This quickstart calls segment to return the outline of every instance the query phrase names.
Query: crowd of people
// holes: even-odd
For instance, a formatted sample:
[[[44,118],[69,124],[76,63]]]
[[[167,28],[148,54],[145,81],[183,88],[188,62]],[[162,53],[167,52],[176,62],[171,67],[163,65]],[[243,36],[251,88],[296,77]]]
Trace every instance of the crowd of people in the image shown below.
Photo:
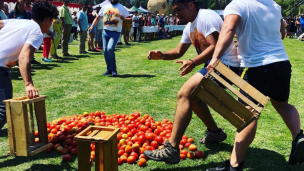
[[[304,31],[304,14],[300,14],[302,15],[297,15],[293,17],[294,16],[288,16],[283,20],[285,25],[285,33],[286,31],[285,37],[294,38],[300,37],[301,40],[304,41],[304,39],[302,39]]]

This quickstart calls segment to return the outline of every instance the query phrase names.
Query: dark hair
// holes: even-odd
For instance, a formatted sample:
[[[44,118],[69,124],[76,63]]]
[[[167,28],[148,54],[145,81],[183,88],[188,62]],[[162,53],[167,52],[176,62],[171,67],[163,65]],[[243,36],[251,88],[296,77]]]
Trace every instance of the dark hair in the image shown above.
[[[57,10],[56,6],[55,6],[48,2],[35,2],[33,5],[31,15],[32,13],[32,19],[36,20],[41,22],[42,21],[46,18],[51,18],[56,19],[59,14],[58,10]]]
[[[22,1],[17,1],[14,9],[14,17],[15,19],[20,12],[18,8],[19,4],[24,4],[24,2]],[[26,12],[24,8],[24,14]]]

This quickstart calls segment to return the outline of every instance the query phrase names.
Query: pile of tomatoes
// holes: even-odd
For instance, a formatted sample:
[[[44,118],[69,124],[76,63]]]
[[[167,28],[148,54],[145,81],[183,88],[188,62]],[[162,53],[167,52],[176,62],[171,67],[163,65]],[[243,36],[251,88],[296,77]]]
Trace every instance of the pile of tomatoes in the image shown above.
[[[105,112],[97,111],[94,113],[89,113],[85,112],[84,114],[65,117],[55,120],[51,123],[47,123],[49,146],[46,151],[48,153],[54,150],[63,155],[63,160],[68,162],[71,158],[70,154],[77,155],[77,141],[73,140],[75,136],[90,125],[103,126],[113,126],[121,129],[117,135],[118,159],[118,164],[126,163],[133,164],[138,160],[138,166],[146,166],[146,158],[143,153],[146,150],[155,150],[163,147],[163,143],[170,138],[172,130],[173,123],[167,119],[160,122],[158,121],[154,121],[153,117],[147,114],[141,116],[140,113],[136,112],[129,115],[121,114],[105,115]],[[205,155],[201,151],[197,151],[197,147],[193,144],[194,140],[184,135],[179,146],[181,159],[191,158],[189,159],[197,158],[201,158]],[[95,144],[91,142],[91,161],[93,161],[95,157]],[[188,150],[184,149],[188,147]]]

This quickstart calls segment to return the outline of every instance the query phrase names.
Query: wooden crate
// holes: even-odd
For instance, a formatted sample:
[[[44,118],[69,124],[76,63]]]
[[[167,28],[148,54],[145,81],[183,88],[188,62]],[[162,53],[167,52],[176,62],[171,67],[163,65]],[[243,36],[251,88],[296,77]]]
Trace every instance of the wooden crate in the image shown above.
[[[34,155],[43,151],[47,148],[48,139],[47,126],[46,113],[45,104],[45,100],[48,96],[40,96],[40,97],[29,99],[26,97],[17,98],[13,99],[5,100],[3,102],[6,106],[7,123],[10,151],[10,155],[15,156],[30,156]],[[34,121],[34,113],[36,118],[39,136],[39,143],[35,143],[34,126],[35,126]],[[30,122],[28,121],[30,116]]]
[[[263,109],[269,100],[269,98],[264,95],[249,84],[240,77],[219,61],[214,68],[213,68],[207,73],[199,84],[192,93],[193,96],[197,96],[199,98],[221,115],[233,125],[237,128],[237,132],[240,132],[252,122],[257,119],[258,119]],[[215,80],[223,85],[229,91],[235,95],[239,99],[248,104],[247,108],[235,98],[217,84]],[[241,93],[233,86],[227,82],[224,78],[230,81],[237,87],[245,92],[255,100],[259,103],[257,104],[250,99],[245,96]]]
[[[90,146],[91,142],[95,142],[95,171],[118,171],[118,164],[117,135],[121,129],[118,128],[110,127],[94,126],[90,126],[84,130],[74,137],[78,144],[78,171],[90,171],[91,169],[90,154],[91,150]]]

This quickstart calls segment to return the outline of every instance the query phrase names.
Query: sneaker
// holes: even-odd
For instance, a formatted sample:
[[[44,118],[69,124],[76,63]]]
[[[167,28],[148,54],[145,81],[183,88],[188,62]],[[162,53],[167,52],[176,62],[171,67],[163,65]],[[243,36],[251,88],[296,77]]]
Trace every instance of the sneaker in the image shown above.
[[[71,54],[67,53],[65,54],[62,55],[64,56],[73,56]]]
[[[230,165],[230,161],[228,160],[226,160],[221,166],[214,168],[207,169],[206,171],[243,171],[243,168],[244,162],[240,163],[238,167],[233,167]]]
[[[62,57],[56,56],[52,56],[49,58],[53,59],[57,59],[55,60],[62,59]]]
[[[214,132],[208,129],[206,131],[207,136],[204,138],[200,140],[197,141],[202,144],[213,143],[219,143],[225,140],[227,137],[226,133],[224,132],[223,131],[220,127],[216,132]]]
[[[116,71],[112,71],[112,77],[117,77],[117,72]]]
[[[304,162],[304,139],[303,130],[300,130],[300,132],[292,143],[292,147],[290,156],[289,160],[289,164],[292,165],[300,164]]]
[[[131,44],[127,42],[128,43],[124,43],[127,45],[131,45]]]
[[[118,42],[117,45],[123,45],[123,43],[122,42]]]
[[[108,70],[104,73],[103,74],[103,75],[107,75],[112,74],[112,71],[108,71]]]
[[[47,58],[42,58],[42,61],[47,62],[51,62],[53,61]]]
[[[176,164],[180,162],[180,152],[179,148],[174,148],[168,140],[166,140],[164,144],[164,147],[160,149],[154,150],[153,151],[149,150],[144,151],[144,155],[148,158],[157,161],[164,161],[171,164]]]
[[[82,52],[78,52],[81,54],[88,54],[90,52],[84,51]]]

